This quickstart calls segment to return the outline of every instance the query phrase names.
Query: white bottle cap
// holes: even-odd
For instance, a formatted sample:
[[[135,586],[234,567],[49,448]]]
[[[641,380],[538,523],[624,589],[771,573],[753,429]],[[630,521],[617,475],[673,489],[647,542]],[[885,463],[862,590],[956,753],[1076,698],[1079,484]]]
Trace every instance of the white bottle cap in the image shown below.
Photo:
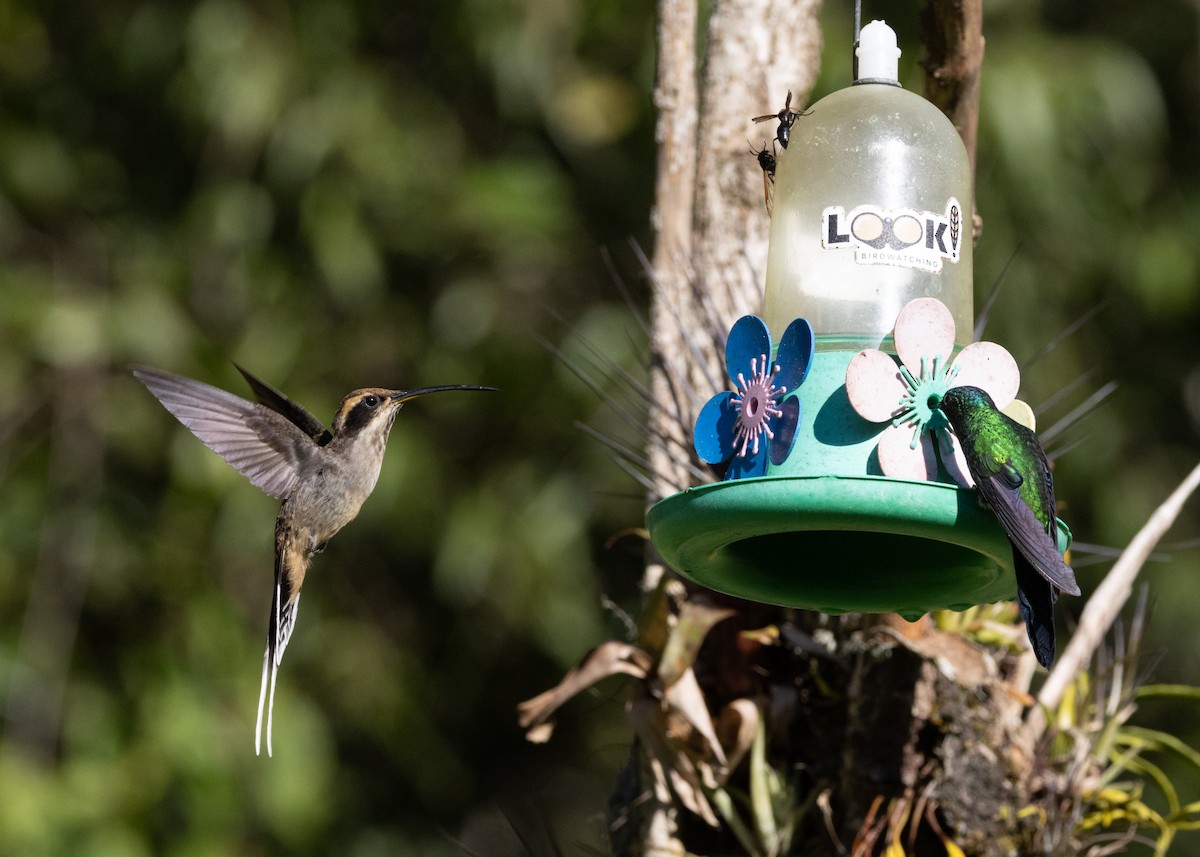
[[[875,20],[862,27],[859,37],[859,45],[855,52],[858,59],[858,80],[870,80],[898,82],[898,59],[901,54],[894,31],[883,20]]]

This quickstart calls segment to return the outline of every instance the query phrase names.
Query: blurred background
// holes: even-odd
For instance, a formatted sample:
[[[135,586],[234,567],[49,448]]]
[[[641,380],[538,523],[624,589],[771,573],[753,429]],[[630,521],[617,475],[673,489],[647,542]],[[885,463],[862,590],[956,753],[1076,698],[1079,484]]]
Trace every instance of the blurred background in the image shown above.
[[[653,171],[653,5],[622,0],[252,3],[241,0],[0,3],[0,855],[518,854],[554,841],[567,854],[603,849],[603,811],[630,742],[617,681],[567,707],[548,746],[524,743],[513,706],[549,686],[592,645],[625,633],[638,604],[643,491],[578,424],[637,445],[639,404],[595,362],[591,346],[634,374],[644,373],[647,288],[634,245],[648,248]],[[985,333],[1015,354],[1044,431],[1114,381],[1119,385],[1097,410],[1055,438],[1060,513],[1083,543],[1120,548],[1195,462],[1200,445],[1200,15],[1194,2],[988,0],[978,172],[977,306],[1002,281]],[[359,517],[315,560],[277,690],[274,759],[253,756],[253,730],[271,587],[273,502],[190,436],[126,371],[144,362],[248,395],[233,360],[329,420],[343,394],[363,385],[495,384],[497,396],[437,396],[407,406],[396,424],[378,487]],[[1200,683],[1199,505],[1193,503],[1143,577],[1152,589],[1146,672],[1154,681]],[[822,94],[849,81],[850,3],[827,3]],[[865,5],[899,30],[908,85],[919,90],[917,1]],[[1200,744],[1200,712],[1192,703],[1153,704],[1133,719]],[[1200,799],[1200,776],[1167,757],[1184,802]],[[1076,567],[1087,591],[1108,568],[1080,553]],[[774,111],[790,83],[780,80],[758,112]],[[1064,598],[1063,626],[1083,602]]]

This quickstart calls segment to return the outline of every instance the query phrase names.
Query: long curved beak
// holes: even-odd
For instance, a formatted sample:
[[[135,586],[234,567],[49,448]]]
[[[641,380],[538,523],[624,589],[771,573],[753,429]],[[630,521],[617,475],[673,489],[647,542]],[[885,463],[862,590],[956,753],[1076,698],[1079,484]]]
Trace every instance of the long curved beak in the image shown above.
[[[449,391],[498,391],[498,388],[487,386],[453,385],[443,385],[421,388],[409,391],[398,391],[392,394],[391,398],[398,404],[402,404],[408,401],[428,394]]]

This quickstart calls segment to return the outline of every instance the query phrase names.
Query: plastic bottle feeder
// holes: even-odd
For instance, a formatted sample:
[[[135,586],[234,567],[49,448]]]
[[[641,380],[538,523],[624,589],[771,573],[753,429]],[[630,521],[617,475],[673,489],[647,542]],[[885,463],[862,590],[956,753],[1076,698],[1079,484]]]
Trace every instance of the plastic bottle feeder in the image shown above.
[[[1013,358],[998,344],[971,341],[973,323],[971,175],[966,150],[954,127],[935,106],[898,85],[896,34],[878,20],[861,30],[856,84],[824,97],[792,125],[789,147],[778,151],[763,320],[749,315],[735,323],[727,341],[726,366],[733,391],[718,393],[702,408],[694,440],[701,459],[725,468],[725,480],[674,494],[649,509],[648,524],[654,545],[669,565],[696,583],[743,598],[827,612],[896,612],[913,619],[933,609],[958,608],[1015,597],[1011,546],[991,513],[980,506],[955,439],[936,403],[950,385],[982,386],[1010,416],[1031,425],[1032,412],[1016,399],[1020,373]],[[1070,535],[1060,526],[1060,548]]]

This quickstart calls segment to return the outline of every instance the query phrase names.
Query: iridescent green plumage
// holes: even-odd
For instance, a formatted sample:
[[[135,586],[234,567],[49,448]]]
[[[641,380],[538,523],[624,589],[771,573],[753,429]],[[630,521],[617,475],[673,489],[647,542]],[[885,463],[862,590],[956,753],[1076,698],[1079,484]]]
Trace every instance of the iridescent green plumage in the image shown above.
[[[950,389],[938,405],[947,417],[962,448],[977,489],[996,516],[1012,544],[1020,610],[1038,661],[1048,668],[1055,659],[1053,605],[1059,590],[1075,595],[1081,594],[1073,574],[1058,551],[1053,483],[1045,453],[1033,432],[999,411],[988,394],[980,388],[965,386]]]

